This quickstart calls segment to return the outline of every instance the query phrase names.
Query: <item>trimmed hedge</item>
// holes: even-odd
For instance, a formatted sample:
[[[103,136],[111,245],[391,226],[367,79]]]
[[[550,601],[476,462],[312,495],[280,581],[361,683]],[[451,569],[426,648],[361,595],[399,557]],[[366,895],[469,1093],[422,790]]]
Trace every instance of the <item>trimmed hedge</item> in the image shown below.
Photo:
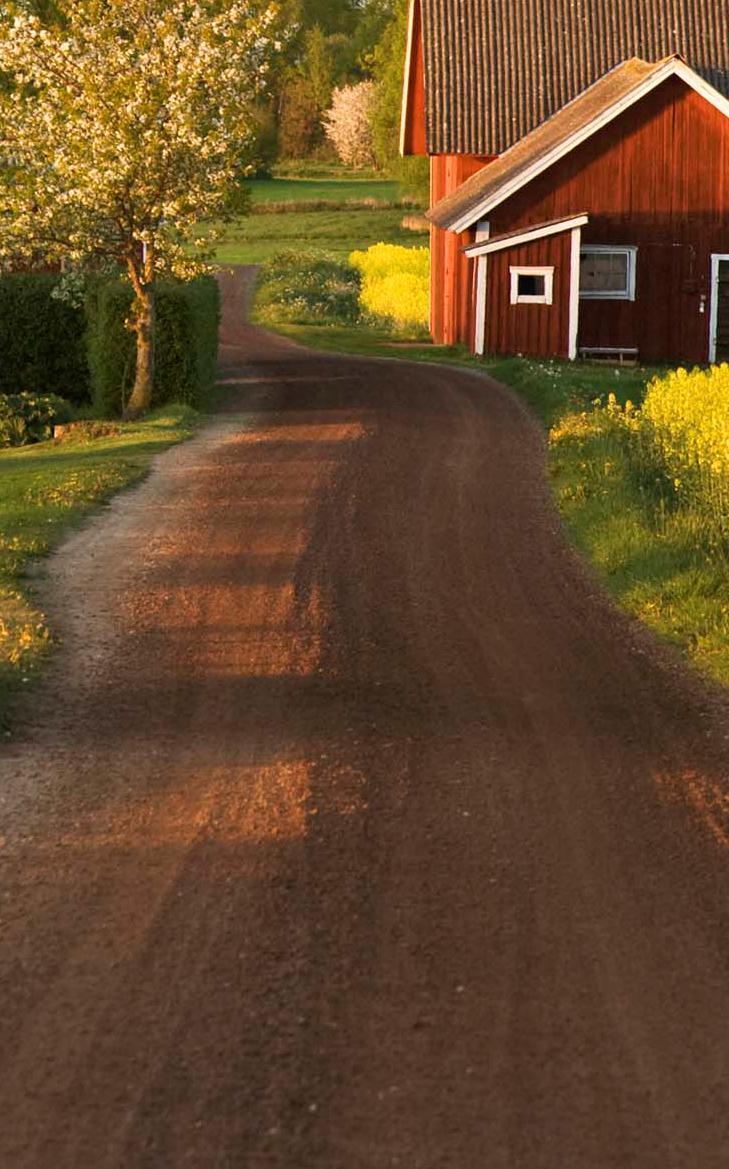
[[[89,400],[89,378],[85,339],[86,324],[83,309],[53,298],[52,292],[59,279],[58,275],[43,273],[20,273],[0,276],[0,394],[54,394],[77,403]]]
[[[214,278],[206,276],[189,283],[163,283],[158,286],[156,304],[157,324],[153,407],[171,401],[184,402],[196,407],[202,405],[215,384],[220,313],[219,288]],[[105,281],[92,286],[86,301],[88,354],[93,404],[102,415],[120,414],[131,392],[135,369],[135,336],[124,326],[131,310],[133,295],[130,287],[120,281]]]

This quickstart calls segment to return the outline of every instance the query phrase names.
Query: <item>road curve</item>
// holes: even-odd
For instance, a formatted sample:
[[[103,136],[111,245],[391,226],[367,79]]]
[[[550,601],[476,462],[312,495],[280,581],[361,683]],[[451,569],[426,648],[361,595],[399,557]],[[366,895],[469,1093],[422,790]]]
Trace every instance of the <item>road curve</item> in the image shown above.
[[[312,354],[243,325],[244,277],[226,278],[222,358],[225,404],[199,438],[164,455],[144,486],[119,498],[53,556],[42,598],[65,642],[0,761],[0,1167],[10,1169],[727,1169],[729,1162],[729,784],[727,704],[611,606],[567,546],[549,497],[540,432],[515,399],[495,383],[450,370]]]

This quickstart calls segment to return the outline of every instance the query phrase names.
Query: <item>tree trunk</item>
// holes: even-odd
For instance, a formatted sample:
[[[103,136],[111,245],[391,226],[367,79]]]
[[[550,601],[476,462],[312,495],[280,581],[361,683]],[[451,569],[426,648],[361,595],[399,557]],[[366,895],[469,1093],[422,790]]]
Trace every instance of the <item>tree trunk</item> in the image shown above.
[[[144,253],[140,270],[133,260],[127,265],[135,296],[132,314],[132,328],[136,336],[136,370],[133,390],[124,411],[124,419],[135,419],[149,410],[152,398],[155,358],[155,269],[152,249],[148,247]]]

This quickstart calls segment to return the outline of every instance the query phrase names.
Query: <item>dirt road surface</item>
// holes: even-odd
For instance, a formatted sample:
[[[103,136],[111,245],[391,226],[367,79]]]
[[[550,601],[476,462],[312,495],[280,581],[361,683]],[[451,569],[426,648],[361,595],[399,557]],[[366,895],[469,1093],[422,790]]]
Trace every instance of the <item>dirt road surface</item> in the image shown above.
[[[42,598],[65,640],[42,687],[27,704],[0,764],[0,1166],[4,1169],[722,1169],[729,1165],[729,726],[726,706],[609,604],[567,547],[548,495],[540,433],[514,398],[493,383],[450,370],[314,355],[243,326],[243,276],[226,280],[222,364],[227,403],[198,439],[163,456],[146,485],[119,498],[53,556]]]

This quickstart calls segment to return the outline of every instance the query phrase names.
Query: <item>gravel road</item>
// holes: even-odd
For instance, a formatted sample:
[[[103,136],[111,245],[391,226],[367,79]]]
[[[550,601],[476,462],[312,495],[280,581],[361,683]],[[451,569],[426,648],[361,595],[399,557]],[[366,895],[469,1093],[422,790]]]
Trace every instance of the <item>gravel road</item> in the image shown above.
[[[0,763],[0,1166],[5,1169],[716,1169],[729,1165],[729,722],[726,703],[612,607],[567,546],[545,482],[542,437],[517,400],[497,384],[451,370],[313,354],[244,325],[245,272],[226,278],[222,360],[226,404],[197,439],[162,456],[145,485],[118,498],[52,557],[41,597],[64,641],[40,688],[26,704]]]

